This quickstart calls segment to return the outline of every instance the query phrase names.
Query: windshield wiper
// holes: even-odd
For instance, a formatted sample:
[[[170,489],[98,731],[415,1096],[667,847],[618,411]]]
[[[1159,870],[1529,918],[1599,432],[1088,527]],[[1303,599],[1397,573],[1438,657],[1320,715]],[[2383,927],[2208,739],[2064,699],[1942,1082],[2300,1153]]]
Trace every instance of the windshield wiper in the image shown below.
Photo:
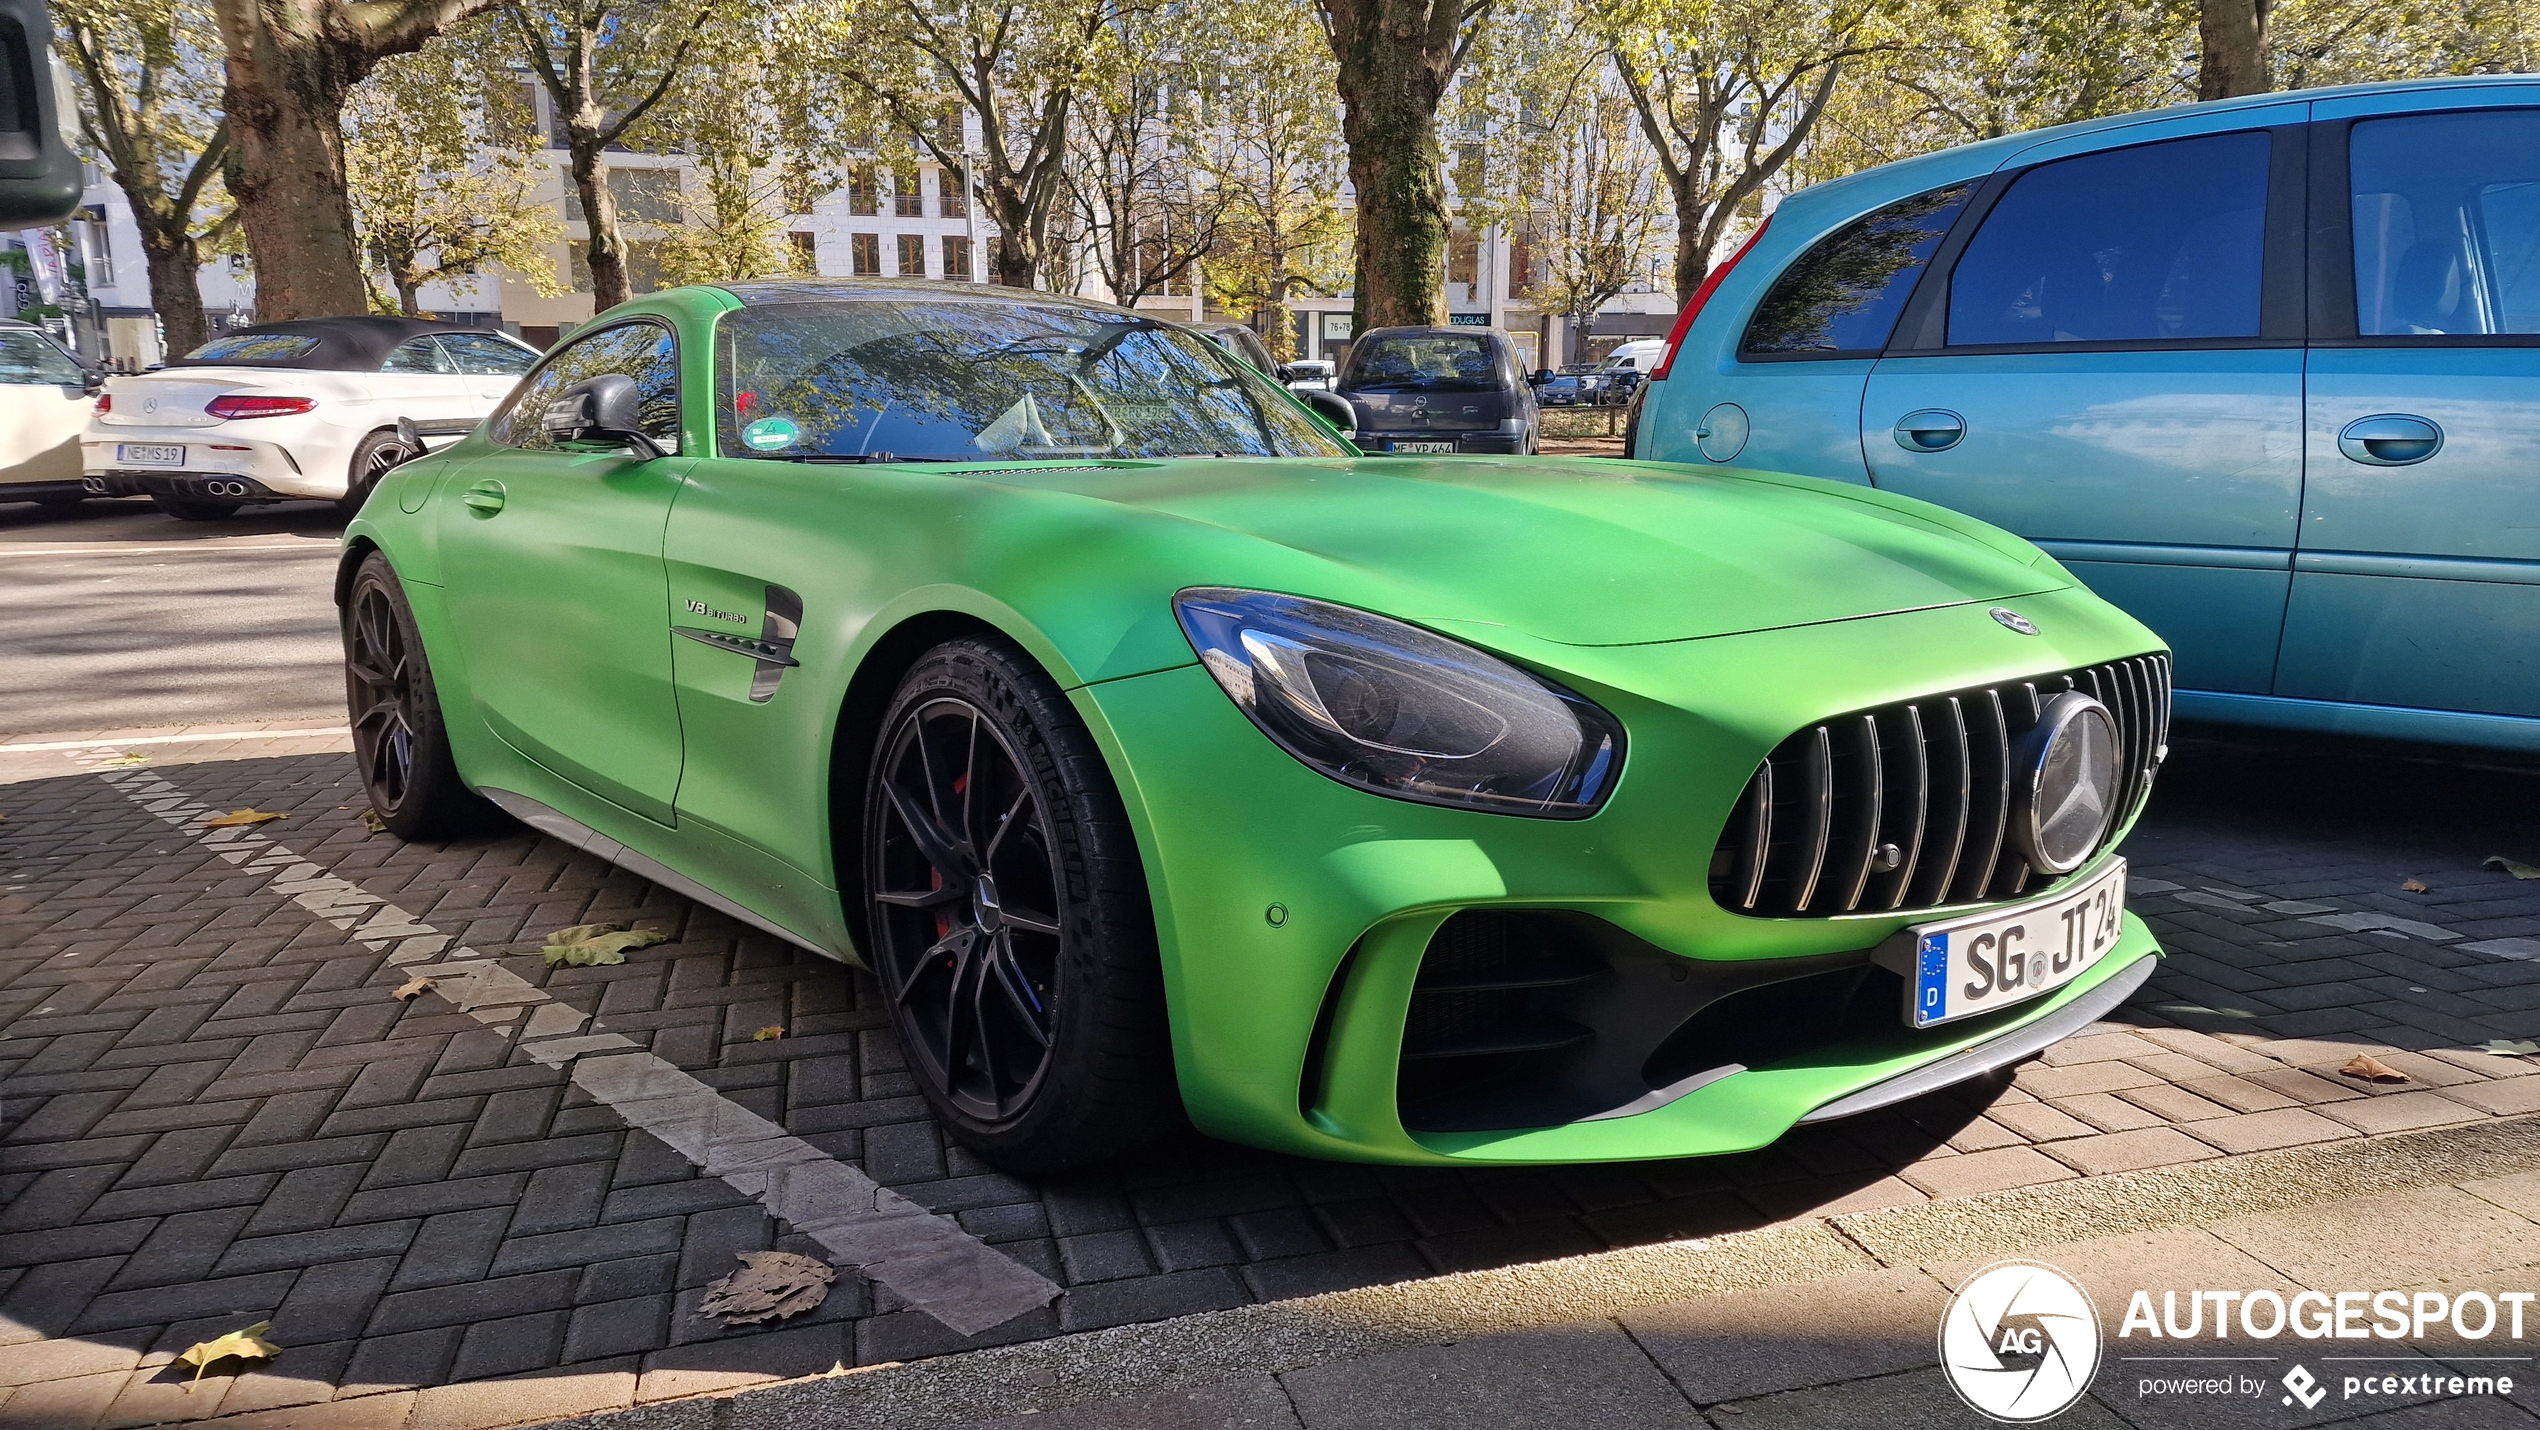
[[[883,452],[873,453],[826,453],[768,454],[779,460],[818,464],[859,464],[913,462],[955,462],[973,459],[950,456],[914,456]]]

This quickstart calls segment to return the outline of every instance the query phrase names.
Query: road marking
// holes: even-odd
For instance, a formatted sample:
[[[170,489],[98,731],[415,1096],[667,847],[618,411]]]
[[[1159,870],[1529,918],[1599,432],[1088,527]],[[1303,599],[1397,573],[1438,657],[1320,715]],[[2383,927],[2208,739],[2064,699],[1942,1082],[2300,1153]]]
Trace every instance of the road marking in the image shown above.
[[[107,546],[68,548],[42,548],[22,549],[0,546],[0,557],[17,556],[64,556],[162,554],[209,550],[219,552],[292,552],[333,557],[341,554],[334,542],[250,545],[230,545],[207,541],[180,545],[158,546]]]
[[[851,1265],[956,1332],[970,1336],[1046,1304],[1060,1293],[1055,1284],[907,1198],[733,1102],[691,1075],[616,1033],[583,1031],[592,1018],[470,947],[451,948],[453,938],[249,827],[204,829],[202,820],[218,812],[151,770],[102,768],[103,754],[71,757],[117,791],[229,862],[266,878],[266,891],[285,895],[378,954],[403,978],[422,973],[440,980],[432,991],[486,1026],[512,1035],[519,1050],[548,1067],[570,1068],[570,1079],[595,1099],[819,1243],[843,1264]]]
[[[119,740],[103,740],[0,744],[0,753],[66,751],[92,749],[118,749],[129,746],[264,739],[306,738],[324,736],[341,736],[349,739],[349,730],[342,725],[328,728],[195,733],[182,735],[137,737]]]

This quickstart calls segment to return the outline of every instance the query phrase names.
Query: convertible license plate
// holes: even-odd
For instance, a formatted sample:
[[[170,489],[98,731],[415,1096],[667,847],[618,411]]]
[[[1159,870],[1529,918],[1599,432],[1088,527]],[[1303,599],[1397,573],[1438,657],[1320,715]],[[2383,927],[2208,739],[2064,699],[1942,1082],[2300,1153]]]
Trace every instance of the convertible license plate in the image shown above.
[[[1398,453],[1452,453],[1457,450],[1454,442],[1434,441],[1392,441],[1389,446],[1390,451]]]
[[[2051,991],[2073,980],[2115,946],[2120,936],[2126,877],[2126,861],[2116,858],[2104,871],[2075,888],[2015,908],[1908,929],[1915,951],[1906,1022],[1920,1028],[1992,1011]]]
[[[186,447],[180,445],[140,444],[125,443],[117,446],[117,461],[121,463],[155,465],[183,465]]]

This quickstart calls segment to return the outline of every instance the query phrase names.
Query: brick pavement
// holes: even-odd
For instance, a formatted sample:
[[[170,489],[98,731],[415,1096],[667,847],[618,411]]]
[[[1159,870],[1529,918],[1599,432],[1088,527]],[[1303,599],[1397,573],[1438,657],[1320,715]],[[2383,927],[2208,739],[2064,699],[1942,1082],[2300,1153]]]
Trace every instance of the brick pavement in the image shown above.
[[[1183,1137],[1105,1172],[1036,1185],[994,1173],[943,1141],[911,1090],[867,981],[525,832],[436,848],[367,833],[346,761],[322,739],[132,746],[199,800],[291,812],[273,831],[305,856],[485,952],[528,952],[548,929],[599,919],[642,920],[678,935],[614,968],[547,970],[533,957],[509,964],[557,998],[1063,1285],[1054,1306],[966,1339],[850,1274],[808,1321],[727,1332],[694,1316],[698,1291],[743,1247],[811,1245],[442,1001],[392,1001],[393,973],[331,925],[188,842],[96,778],[39,755],[0,755],[0,1313],[0,1424],[132,1424],[318,1405],[307,1424],[491,1425],[1271,1299],[1724,1231],[1789,1217],[1918,1201],[2540,1110],[2540,1063],[2478,1047],[2540,1034],[2539,889],[2477,865],[2490,852],[2535,861],[2530,775],[2400,763],[2359,747],[2305,747],[2300,781],[2281,778],[2269,743],[2185,743],[2129,853],[2172,961],[2119,1017],[2017,1072],[1727,1159],[1532,1171],[1426,1171],[1309,1163]],[[163,1366],[186,1343],[266,1317],[288,1352],[269,1369],[180,1390]],[[2335,1072],[2360,1047],[2410,1075],[2406,1084],[2365,1085]]]

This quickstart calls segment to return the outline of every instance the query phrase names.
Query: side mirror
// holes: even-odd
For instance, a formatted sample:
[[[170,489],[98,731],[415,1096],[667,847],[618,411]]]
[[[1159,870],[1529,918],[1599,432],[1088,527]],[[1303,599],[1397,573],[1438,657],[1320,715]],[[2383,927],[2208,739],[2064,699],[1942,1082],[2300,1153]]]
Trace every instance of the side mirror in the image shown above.
[[[592,444],[630,448],[640,458],[647,460],[667,455],[663,446],[641,429],[638,393],[633,379],[626,374],[605,374],[568,386],[546,410],[541,423],[543,431],[558,444]]]
[[[0,0],[0,231],[50,224],[71,217],[78,209],[82,191],[82,167],[70,146],[76,111],[62,102],[72,97],[66,74],[53,54],[53,26],[44,0]]]
[[[1295,374],[1293,365],[1283,363],[1275,365],[1274,374],[1276,380],[1283,384],[1294,380]]]
[[[82,388],[84,394],[93,396],[102,391],[108,374],[102,368],[84,368],[82,374]]]
[[[1307,389],[1296,394],[1308,407],[1326,419],[1345,437],[1355,438],[1358,426],[1355,408],[1346,398],[1327,390]]]
[[[411,454],[408,459],[425,454],[425,447],[416,425],[411,418],[401,416],[396,420],[395,431],[399,445]]]

